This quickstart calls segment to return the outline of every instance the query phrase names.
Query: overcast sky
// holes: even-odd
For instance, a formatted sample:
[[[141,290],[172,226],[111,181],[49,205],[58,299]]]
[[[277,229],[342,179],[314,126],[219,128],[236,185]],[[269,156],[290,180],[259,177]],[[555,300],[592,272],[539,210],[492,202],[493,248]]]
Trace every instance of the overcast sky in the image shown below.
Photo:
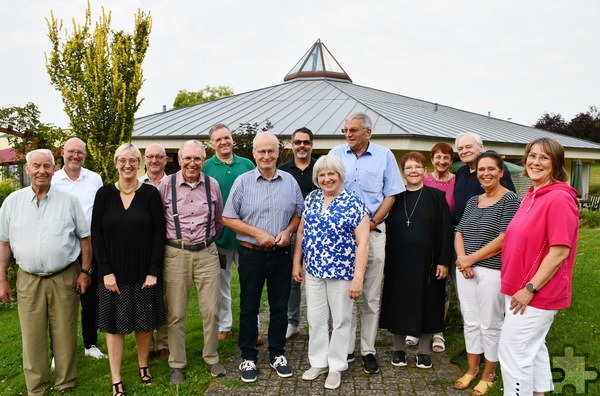
[[[404,1],[307,0],[301,1],[269,0],[238,1],[220,0],[91,0],[93,22],[99,19],[101,5],[112,12],[112,28],[132,32],[135,11],[140,8],[151,13],[153,24],[148,51],[142,67],[146,80],[138,97],[144,99],[136,117],[160,112],[164,104],[170,109],[179,89],[198,90],[207,85],[230,85],[237,94],[280,84],[284,77],[319,37],[356,84],[483,114],[531,126],[545,112],[561,113],[567,119],[600,103],[600,0],[532,0],[474,1],[444,0]],[[55,16],[63,19],[68,30],[72,32],[71,19],[83,23],[86,0],[0,0],[1,29],[0,52],[0,108],[36,103],[44,121],[64,128],[69,126],[60,95],[51,84],[45,68],[44,53],[50,49],[45,18],[53,11]]]

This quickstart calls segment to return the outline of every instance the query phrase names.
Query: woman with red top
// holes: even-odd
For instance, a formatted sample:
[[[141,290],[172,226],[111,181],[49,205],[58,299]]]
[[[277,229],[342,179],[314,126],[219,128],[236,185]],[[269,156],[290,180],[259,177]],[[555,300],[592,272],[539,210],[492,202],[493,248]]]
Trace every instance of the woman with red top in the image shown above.
[[[441,141],[433,146],[430,153],[430,159],[434,169],[432,173],[426,174],[423,181],[423,185],[436,188],[444,192],[451,215],[454,210],[454,195],[455,175],[450,172],[450,166],[452,165],[454,153],[451,145]],[[433,341],[432,348],[434,352],[441,352],[445,351],[445,340],[442,331],[433,335]],[[450,294],[450,276],[447,276],[445,286],[445,296],[444,319],[446,318],[449,306]]]
[[[567,175],[564,165],[564,149],[555,139],[541,138],[533,141],[527,145],[524,156],[525,172],[533,184],[524,197],[520,207],[506,231],[502,250],[501,293],[505,295],[505,318],[499,343],[499,354],[505,395],[541,395],[554,389],[548,351],[545,344],[545,339],[557,311],[570,306],[572,293],[572,275],[578,236],[578,220],[577,191],[565,183]]]

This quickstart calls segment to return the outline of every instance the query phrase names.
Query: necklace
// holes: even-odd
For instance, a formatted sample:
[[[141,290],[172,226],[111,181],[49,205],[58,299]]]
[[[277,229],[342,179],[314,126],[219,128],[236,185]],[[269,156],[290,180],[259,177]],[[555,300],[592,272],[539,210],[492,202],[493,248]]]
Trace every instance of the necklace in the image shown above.
[[[125,189],[123,189],[120,183],[120,181],[117,181],[117,189],[122,193],[125,195],[130,195],[134,193],[137,189],[139,185],[139,181],[137,179],[134,188],[130,191],[125,191]]]
[[[404,202],[404,211],[407,219],[406,223],[409,228],[410,224],[410,220],[414,213],[418,203],[421,195],[424,188],[422,186],[418,196],[414,206],[409,217],[406,206],[406,198],[408,197],[405,197]]]

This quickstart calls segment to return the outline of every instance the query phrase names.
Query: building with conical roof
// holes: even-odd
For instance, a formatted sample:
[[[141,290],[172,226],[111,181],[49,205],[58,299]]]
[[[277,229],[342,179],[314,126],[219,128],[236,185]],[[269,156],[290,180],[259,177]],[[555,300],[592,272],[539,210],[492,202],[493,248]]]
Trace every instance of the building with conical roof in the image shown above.
[[[366,112],[373,121],[372,140],[391,149],[398,159],[408,151],[416,150],[426,154],[435,143],[444,141],[454,145],[454,140],[458,133],[469,131],[478,133],[482,137],[486,149],[494,149],[511,161],[518,161],[523,154],[524,146],[533,139],[545,136],[554,138],[565,147],[568,167],[579,158],[583,163],[584,190],[588,191],[590,163],[600,159],[600,145],[576,138],[537,129],[484,115],[474,113],[439,104],[355,84],[321,40],[317,40],[284,78],[282,84],[258,89],[209,102],[149,115],[136,119],[134,129],[134,141],[142,148],[153,142],[160,143],[170,149],[178,149],[183,141],[193,138],[208,139],[208,131],[215,123],[225,123],[234,131],[243,124],[256,124],[260,127],[272,126],[271,131],[284,141],[288,140],[294,130],[300,127],[308,127],[315,135],[314,154],[326,153],[333,147],[345,141],[342,131],[345,117],[356,112]]]

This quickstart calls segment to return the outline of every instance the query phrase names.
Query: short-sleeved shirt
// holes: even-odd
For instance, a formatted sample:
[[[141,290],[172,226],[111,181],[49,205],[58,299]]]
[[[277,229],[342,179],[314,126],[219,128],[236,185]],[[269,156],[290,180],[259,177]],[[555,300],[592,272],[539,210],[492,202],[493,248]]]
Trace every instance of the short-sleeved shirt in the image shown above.
[[[235,180],[223,212],[224,217],[239,219],[245,223],[263,230],[274,237],[287,228],[292,217],[300,217],[303,201],[301,191],[295,179],[287,172],[277,170],[272,179],[268,180],[262,176],[257,168],[245,173]],[[237,233],[237,240],[254,244],[259,244],[256,240],[250,236]]]
[[[58,272],[77,259],[81,251],[79,239],[90,236],[90,226],[84,214],[79,201],[75,196],[51,186],[49,192],[42,198],[38,207],[36,194],[31,187],[25,187],[9,195],[0,208],[0,241],[9,242],[16,262],[22,270],[34,274],[49,274]]]
[[[242,174],[255,168],[255,165],[248,159],[234,154],[231,164],[219,160],[215,155],[206,160],[203,168],[203,172],[217,180],[221,193],[224,205],[228,198],[235,179]],[[218,247],[231,250],[237,249],[236,233],[231,229],[224,227],[222,232],[216,243]]]
[[[193,187],[186,183],[180,171],[176,173],[176,183],[177,209],[183,242],[198,243],[207,240],[207,226],[209,230],[209,239],[220,235],[223,228],[222,219],[223,202],[217,181],[209,176],[210,186],[212,211],[210,224],[208,224],[208,204],[204,174],[200,173],[199,180]],[[158,188],[163,202],[166,224],[166,239],[171,240],[177,239],[174,220],[172,202],[171,176],[159,184]]]
[[[330,152],[342,160],[346,170],[344,188],[360,197],[367,207],[371,216],[378,210],[384,198],[398,194],[405,190],[400,173],[398,165],[391,151],[385,147],[370,142],[366,151],[358,156],[352,151],[348,144],[343,144],[335,147]]]
[[[318,188],[313,182],[313,169],[316,162],[315,158],[311,158],[309,165],[303,170],[297,167],[293,159],[284,163],[279,166],[279,169],[287,172],[291,174],[296,180],[299,185],[302,192],[303,197],[305,197],[312,191]]]
[[[466,206],[467,202],[471,197],[485,193],[477,177],[477,172],[475,171],[471,172],[468,165],[464,165],[457,170],[456,174],[454,189],[454,210],[452,214],[453,218],[453,224],[456,226],[460,221]],[[515,187],[508,169],[504,165],[504,173],[501,179],[501,185],[513,192],[517,191]]]
[[[76,196],[79,200],[89,225],[91,222],[93,206],[96,193],[103,184],[100,175],[85,168],[81,168],[80,174],[77,180],[71,180],[66,173],[63,168],[55,172],[52,179],[52,186]]]
[[[315,277],[325,279],[352,280],[354,276],[356,257],[356,238],[354,232],[362,219],[368,212],[363,202],[354,194],[344,190],[331,202],[325,211],[321,213],[324,197],[321,190],[316,190],[307,196],[303,210],[304,220],[304,228],[302,246],[307,273]]]
[[[509,191],[494,204],[490,206],[482,208],[478,207],[478,200],[479,196],[472,197],[467,203],[464,213],[456,231],[463,234],[465,253],[470,254],[480,249],[496,238],[502,233],[506,232],[508,225],[519,208],[519,201],[517,196],[514,192]],[[501,255],[500,253],[495,256],[488,258],[477,263],[474,265],[497,270],[501,270]]]

